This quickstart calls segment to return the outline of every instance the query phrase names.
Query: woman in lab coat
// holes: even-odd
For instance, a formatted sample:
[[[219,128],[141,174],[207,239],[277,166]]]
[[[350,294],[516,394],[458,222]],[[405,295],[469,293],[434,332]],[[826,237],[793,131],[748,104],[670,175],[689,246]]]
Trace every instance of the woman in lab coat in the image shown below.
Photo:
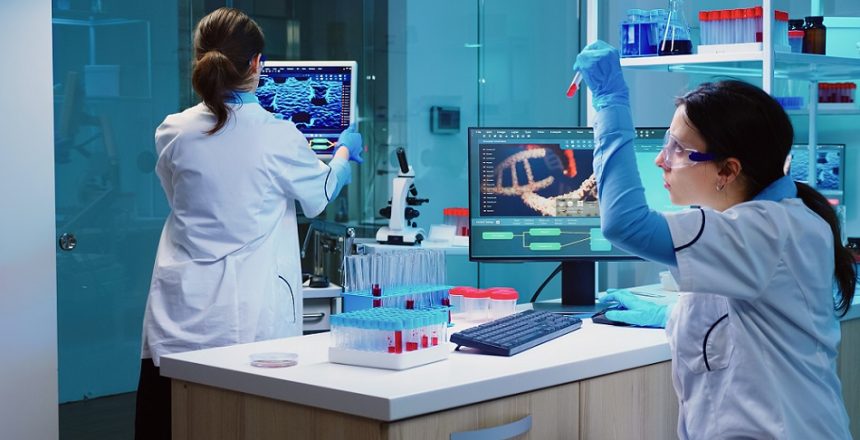
[[[761,89],[739,81],[706,83],[676,100],[676,109],[663,150],[655,162],[663,169],[665,185],[674,204],[698,206],[678,213],[662,214],[648,209],[632,150],[634,134],[628,91],[621,72],[617,50],[599,41],[588,46],[578,55],[574,68],[580,72],[593,94],[596,111],[594,168],[596,172],[603,233],[616,246],[643,257],[669,266],[680,286],[679,300],[673,307],[658,306],[621,291],[608,294],[603,300],[620,306],[606,315],[610,319],[647,327],[666,327],[672,355],[673,383],[679,399],[679,438],[816,438],[839,439],[851,438],[835,362],[841,332],[836,312],[846,313],[852,301],[856,282],[852,254],[842,246],[837,218],[824,196],[784,174],[784,163],[793,141],[792,125],[780,105]]]
[[[316,217],[350,179],[349,159],[361,162],[362,140],[352,127],[341,134],[335,156],[328,165],[318,159],[294,124],[280,120],[262,108],[254,95],[262,66],[263,35],[257,24],[241,11],[223,7],[202,18],[194,33],[195,58],[191,84],[203,102],[180,113],[169,115],[157,129],[155,138],[158,160],[156,169],[171,209],[159,243],[144,320],[141,374],[137,397],[136,438],[170,438],[170,380],[159,376],[160,357],[166,354],[299,335],[302,324],[302,285],[295,202],[300,203],[306,217]]]

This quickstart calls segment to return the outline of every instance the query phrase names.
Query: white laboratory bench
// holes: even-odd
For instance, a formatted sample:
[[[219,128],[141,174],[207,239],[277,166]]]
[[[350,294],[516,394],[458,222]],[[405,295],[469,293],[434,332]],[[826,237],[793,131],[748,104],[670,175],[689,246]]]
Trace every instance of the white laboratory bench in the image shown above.
[[[162,356],[160,373],[173,379],[173,439],[340,438],[396,439],[455,438],[460,432],[485,430],[486,438],[500,438],[497,429],[520,425],[530,416],[531,427],[523,438],[674,438],[678,405],[671,385],[668,342],[662,329],[643,329],[596,325],[585,319],[581,329],[509,358],[451,351],[449,359],[404,371],[396,371],[332,364],[326,360],[330,334],[326,333]],[[855,432],[860,419],[860,369],[848,367],[860,363],[860,323],[858,306],[843,322],[843,338],[839,369],[846,401]],[[294,352],[299,355],[297,366],[274,369],[250,367],[249,354],[270,351]]]

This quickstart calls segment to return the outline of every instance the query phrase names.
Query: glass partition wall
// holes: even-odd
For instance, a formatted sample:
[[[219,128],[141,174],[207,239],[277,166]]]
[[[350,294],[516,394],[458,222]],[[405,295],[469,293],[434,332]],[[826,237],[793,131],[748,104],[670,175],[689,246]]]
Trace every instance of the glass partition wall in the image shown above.
[[[119,0],[54,0],[52,17],[55,138],[56,225],[58,237],[57,268],[59,395],[60,403],[131,391],[136,387],[139,364],[141,324],[155,251],[168,206],[154,172],[155,156],[153,144],[154,129],[164,116],[180,109],[178,65],[182,37],[178,32],[183,0],[159,0],[148,2],[127,2]]]

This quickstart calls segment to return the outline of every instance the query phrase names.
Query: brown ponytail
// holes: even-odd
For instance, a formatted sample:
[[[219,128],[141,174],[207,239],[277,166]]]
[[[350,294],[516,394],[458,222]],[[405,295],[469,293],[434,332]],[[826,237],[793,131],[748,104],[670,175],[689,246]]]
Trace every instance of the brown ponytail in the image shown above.
[[[254,57],[263,52],[264,39],[261,29],[253,20],[241,11],[231,8],[219,8],[202,19],[196,27],[194,36],[195,58],[192,76],[192,86],[208,108],[213,112],[217,119],[213,128],[205,133],[212,135],[222,129],[228,120],[230,108],[224,102],[234,90],[239,89],[253,79],[254,72],[250,70],[250,64]]]
[[[795,182],[798,196],[805,204],[809,208],[821,217],[829,224],[833,234],[834,252],[834,273],[840,292],[840,299],[836,306],[837,311],[841,312],[841,317],[846,314],[853,300],[857,280],[855,263],[853,255],[842,243],[840,226],[836,213],[825,197],[815,190],[803,183]]]

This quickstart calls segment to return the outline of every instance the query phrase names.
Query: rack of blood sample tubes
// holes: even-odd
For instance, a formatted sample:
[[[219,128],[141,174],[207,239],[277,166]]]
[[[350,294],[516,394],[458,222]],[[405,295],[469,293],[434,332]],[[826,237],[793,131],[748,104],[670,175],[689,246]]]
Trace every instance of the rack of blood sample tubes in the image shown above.
[[[749,43],[762,43],[762,26],[763,10],[761,6],[755,7],[726,10],[700,11],[698,15],[701,30],[700,37],[701,44],[699,48],[700,53],[721,50],[717,48],[711,48],[707,46],[730,45],[741,45]],[[773,43],[778,50],[786,52],[790,51],[788,36],[788,25],[789,13],[782,11],[774,10]],[[737,49],[748,50],[745,46],[737,46]],[[731,47],[723,47],[722,50],[728,51]]]
[[[401,309],[381,307],[338,314],[331,317],[331,346],[329,350],[329,361],[336,363],[400,370],[446,359],[450,350],[447,338],[448,310],[444,306],[424,309]]]

